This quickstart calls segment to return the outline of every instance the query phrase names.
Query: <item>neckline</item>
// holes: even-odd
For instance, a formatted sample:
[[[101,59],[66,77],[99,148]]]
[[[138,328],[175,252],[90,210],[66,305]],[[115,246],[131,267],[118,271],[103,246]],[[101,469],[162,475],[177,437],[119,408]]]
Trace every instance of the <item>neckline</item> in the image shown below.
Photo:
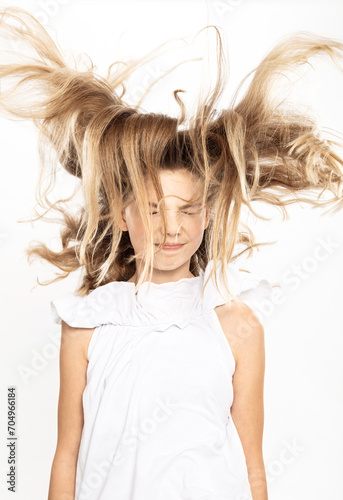
[[[198,280],[203,276],[193,276],[195,277],[187,278],[182,278],[176,281],[172,281],[163,283],[157,283],[146,281],[145,281],[140,285],[142,286],[146,286],[150,284],[150,286],[161,287],[171,285],[175,285],[181,282],[185,281],[190,282],[188,281]],[[122,282],[127,284],[136,286],[136,284],[137,283],[125,281],[127,282]]]

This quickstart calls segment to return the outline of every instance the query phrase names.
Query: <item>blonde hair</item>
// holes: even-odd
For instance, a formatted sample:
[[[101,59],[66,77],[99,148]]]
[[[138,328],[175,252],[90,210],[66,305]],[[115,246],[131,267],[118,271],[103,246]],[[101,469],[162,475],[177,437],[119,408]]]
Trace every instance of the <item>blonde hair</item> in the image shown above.
[[[53,210],[61,214],[60,251],[53,251],[42,242],[25,250],[28,256],[44,259],[62,271],[56,278],[43,284],[50,284],[83,267],[82,282],[76,292],[82,297],[97,287],[113,281],[127,281],[136,271],[135,257],[128,233],[121,230],[121,213],[131,199],[135,199],[148,239],[145,255],[145,266],[136,287],[136,292],[143,281],[151,280],[154,244],[145,183],[150,178],[160,203],[164,236],[166,227],[163,194],[158,172],[165,169],[172,170],[184,169],[196,176],[200,182],[203,207],[211,205],[210,223],[205,231],[202,243],[191,259],[189,272],[198,277],[210,260],[214,260],[215,284],[218,259],[222,262],[222,279],[232,297],[224,271],[227,264],[247,251],[251,257],[253,248],[267,243],[257,243],[251,230],[246,224],[241,231],[239,225],[243,204],[258,217],[264,219],[252,207],[253,200],[279,206],[286,215],[285,205],[301,201],[317,206],[331,206],[331,213],[342,208],[343,161],[333,149],[341,143],[323,138],[314,118],[272,99],[272,87],[281,73],[307,63],[310,58],[318,54],[327,54],[336,65],[342,54],[343,44],[335,40],[306,33],[297,33],[279,42],[240,84],[229,107],[218,111],[215,107],[226,85],[224,54],[219,29],[213,25],[217,38],[218,77],[214,89],[199,103],[195,113],[188,117],[179,89],[174,91],[174,97],[180,108],[180,116],[176,118],[160,113],[143,112],[138,106],[128,105],[124,100],[127,80],[134,71],[145,62],[154,58],[154,50],[140,61],[110,65],[106,79],[95,73],[92,61],[83,71],[67,65],[61,52],[42,25],[24,9],[12,7],[0,10],[0,37],[18,40],[35,53],[33,57],[19,54],[19,61],[0,65],[0,107],[2,115],[33,120],[39,131],[41,169],[36,192],[37,204],[47,210],[38,219]],[[76,179],[76,188],[71,197],[52,202],[48,199],[55,185],[57,169],[61,166]],[[237,95],[246,79],[255,73],[243,98],[236,104]],[[83,197],[81,207],[72,211],[72,203],[81,187]],[[334,198],[321,201],[320,194],[326,190],[332,191]],[[48,167],[50,183],[43,191],[43,174]],[[235,245],[243,245],[243,250],[234,255]],[[19,29],[8,21],[19,21]],[[315,190],[322,190],[317,198]],[[310,197],[299,196],[308,192]]]

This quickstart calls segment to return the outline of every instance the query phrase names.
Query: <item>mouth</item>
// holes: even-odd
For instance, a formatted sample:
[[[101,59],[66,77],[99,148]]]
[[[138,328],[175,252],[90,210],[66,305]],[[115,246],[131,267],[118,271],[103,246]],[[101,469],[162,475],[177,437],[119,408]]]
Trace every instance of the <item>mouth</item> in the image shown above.
[[[170,251],[174,251],[178,250],[182,248],[184,244],[165,244],[162,248],[162,250]],[[155,244],[155,246],[159,247],[162,245],[158,244]]]

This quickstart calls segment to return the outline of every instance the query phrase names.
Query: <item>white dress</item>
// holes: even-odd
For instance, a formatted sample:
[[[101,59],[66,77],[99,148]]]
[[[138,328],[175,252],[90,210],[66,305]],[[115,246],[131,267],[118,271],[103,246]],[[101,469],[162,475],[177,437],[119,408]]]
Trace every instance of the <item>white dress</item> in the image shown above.
[[[84,298],[72,293],[67,293],[50,302],[54,321],[60,323],[62,319],[73,327],[95,328],[89,344],[88,353],[87,384],[83,393],[84,424],[77,463],[75,500],[252,500],[243,448],[230,413],[233,397],[232,377],[235,370],[234,358],[214,308],[226,302],[210,279],[201,298],[202,287],[214,262],[210,261],[203,275],[162,284],[144,283],[136,296],[134,292],[135,284],[130,282],[112,282],[95,289]],[[226,269],[229,283],[237,296],[251,307],[262,321],[263,304],[270,300],[271,283],[259,275],[240,271],[236,264],[230,263]]]

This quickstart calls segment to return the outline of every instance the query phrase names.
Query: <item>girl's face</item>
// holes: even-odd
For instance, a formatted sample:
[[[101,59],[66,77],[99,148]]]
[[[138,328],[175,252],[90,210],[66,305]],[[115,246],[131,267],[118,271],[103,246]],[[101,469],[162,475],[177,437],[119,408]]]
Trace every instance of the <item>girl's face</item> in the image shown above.
[[[171,250],[159,248],[159,244],[163,242],[162,219],[157,204],[157,200],[152,183],[148,182],[146,187],[150,209],[153,231],[154,252],[158,251],[154,256],[152,282],[161,283],[169,281],[175,281],[184,277],[192,277],[189,270],[190,260],[199,247],[203,238],[203,234],[209,223],[210,206],[201,211],[201,195],[197,177],[183,169],[175,171],[159,171],[160,179],[165,199],[166,225],[167,232],[166,243],[179,244],[182,246]],[[122,230],[128,231],[135,254],[143,252],[147,243],[144,227],[135,202],[134,200],[122,212]],[[198,191],[199,199],[190,206],[186,206],[188,201]],[[128,281],[139,281],[132,278]]]

